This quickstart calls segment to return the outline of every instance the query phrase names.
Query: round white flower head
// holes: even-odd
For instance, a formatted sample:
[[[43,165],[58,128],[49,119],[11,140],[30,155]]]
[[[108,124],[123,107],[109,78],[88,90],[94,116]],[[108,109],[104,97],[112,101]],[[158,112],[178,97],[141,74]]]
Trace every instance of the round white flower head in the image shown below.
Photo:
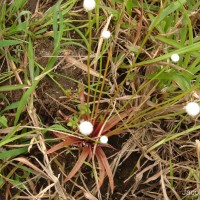
[[[171,60],[175,63],[179,61],[180,58],[178,54],[172,54],[171,56]]]
[[[100,138],[100,142],[104,144],[106,144],[108,141],[108,137],[104,135],[105,136],[101,136]]]
[[[200,112],[200,105],[199,107],[198,103],[194,102],[192,102],[188,103],[185,107],[185,111],[186,109],[187,114],[193,117],[199,114]]]
[[[95,8],[96,4],[95,0],[84,0],[83,2],[83,6],[84,8],[87,12],[93,10]]]
[[[102,31],[101,35],[103,39],[109,39],[111,35],[110,31],[106,30]]]
[[[91,122],[87,121],[82,121],[79,125],[79,131],[84,135],[90,135],[93,131],[93,126]]]

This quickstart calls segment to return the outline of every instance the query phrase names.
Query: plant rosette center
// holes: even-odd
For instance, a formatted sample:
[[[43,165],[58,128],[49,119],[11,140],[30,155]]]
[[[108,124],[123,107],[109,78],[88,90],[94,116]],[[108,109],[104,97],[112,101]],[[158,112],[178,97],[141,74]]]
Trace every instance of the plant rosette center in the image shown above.
[[[79,125],[78,127],[79,133],[83,135],[83,139],[79,142],[78,141],[77,146],[82,147],[86,146],[89,147],[93,148],[95,144],[102,146],[112,147],[108,145],[106,145],[108,142],[108,137],[104,135],[99,138],[98,137],[99,130],[95,130],[98,129],[98,126],[95,127],[95,129],[93,125],[90,121],[86,121],[82,120]]]
[[[102,147],[106,147],[114,149],[111,145],[108,144],[108,138],[113,135],[117,135],[122,133],[126,133],[128,131],[124,128],[115,128],[123,119],[127,117],[131,110],[122,112],[107,119],[105,115],[102,120],[98,115],[91,119],[89,115],[90,114],[88,106],[84,102],[84,96],[83,89],[80,93],[80,101],[81,103],[78,108],[79,110],[79,115],[76,114],[70,118],[64,114],[60,110],[60,114],[63,116],[67,123],[68,127],[73,130],[74,134],[69,129],[69,132],[66,131],[68,135],[63,135],[62,133],[58,133],[54,132],[57,138],[62,139],[63,141],[50,148],[46,153],[49,154],[53,153],[63,148],[70,146],[78,147],[80,150],[80,154],[76,163],[71,171],[64,180],[64,183],[70,180],[79,170],[86,160],[89,162],[94,156],[98,166],[99,171],[98,180],[96,180],[98,189],[103,183],[106,174],[108,177],[112,193],[114,190],[114,184],[112,172],[111,168]]]

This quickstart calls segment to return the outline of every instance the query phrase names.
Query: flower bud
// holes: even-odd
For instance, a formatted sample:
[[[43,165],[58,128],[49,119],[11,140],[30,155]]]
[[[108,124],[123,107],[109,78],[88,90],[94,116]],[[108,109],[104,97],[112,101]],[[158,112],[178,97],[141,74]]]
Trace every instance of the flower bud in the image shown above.
[[[84,0],[83,2],[83,6],[84,8],[87,12],[93,10],[95,8],[96,4],[97,3],[93,0]]]
[[[111,35],[110,31],[106,30],[104,30],[103,32],[102,30],[101,37],[104,39],[109,39]]]
[[[179,61],[180,58],[178,54],[172,54],[171,56],[171,60],[175,63]]]
[[[199,107],[198,103],[194,102],[192,102],[188,103],[185,107],[185,111],[186,109],[187,114],[193,117],[199,114],[200,112],[200,105]]]
[[[106,144],[108,141],[108,137],[104,135],[105,136],[101,136],[100,138],[100,142],[104,144]]]
[[[93,131],[93,126],[91,122],[87,121],[83,121],[79,124],[78,128],[79,127],[80,134],[81,132],[82,134],[88,136],[86,135],[90,135]]]

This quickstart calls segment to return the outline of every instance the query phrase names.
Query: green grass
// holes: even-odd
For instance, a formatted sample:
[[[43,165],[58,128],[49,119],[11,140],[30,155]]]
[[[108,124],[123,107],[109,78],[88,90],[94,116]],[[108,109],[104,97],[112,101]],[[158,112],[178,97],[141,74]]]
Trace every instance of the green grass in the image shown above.
[[[200,39],[198,23],[198,12],[199,2],[195,0],[167,0],[162,2],[158,1],[144,1],[140,2],[128,0],[96,1],[97,5],[95,9],[87,13],[82,8],[82,1],[76,0],[38,3],[38,12],[29,11],[28,0],[16,0],[9,3],[4,0],[1,5],[0,12],[0,155],[0,190],[11,199],[18,199],[33,196],[54,198],[50,192],[51,188],[64,199],[83,199],[84,194],[100,199],[120,199],[124,195],[131,198],[131,193],[137,197],[155,198],[158,194],[160,199],[166,198],[171,199],[194,198],[191,194],[198,189],[199,179],[198,170],[199,153],[194,148],[198,146],[195,141],[199,139],[199,119],[190,117],[184,112],[184,106],[191,101],[199,102],[200,64]],[[93,158],[92,162],[85,161],[92,172],[93,178],[82,170],[72,177],[72,182],[62,183],[79,158],[72,148],[78,149],[73,145],[66,147],[69,154],[58,153],[51,155],[45,153],[57,142],[51,134],[55,132],[82,138],[77,129],[83,113],[93,121],[98,117],[105,122],[121,118],[107,134],[110,143],[117,149],[109,161],[114,176],[117,181],[116,188],[118,193],[110,194],[106,198],[102,191],[110,190],[109,183],[105,181],[102,186],[103,190],[98,189],[98,169],[95,163],[102,163]],[[129,180],[131,184],[121,187],[119,182],[118,175],[126,159],[131,163],[127,167],[127,173],[121,178],[121,182]],[[101,33],[107,22],[112,35],[108,40],[102,40]],[[71,120],[72,124],[65,122],[58,113],[59,109]],[[173,63],[170,58],[173,53],[180,54],[180,59],[177,63]],[[88,183],[84,176],[93,180],[93,186],[86,187]],[[99,145],[98,138],[89,138],[84,138]],[[135,152],[136,160],[132,161],[129,152]],[[190,195],[186,196],[181,195],[187,190]],[[69,63],[70,57],[78,62]],[[44,183],[42,191],[37,189],[42,187],[39,182]],[[127,150],[128,141],[133,141]],[[75,197],[75,191],[79,191],[79,195]],[[115,143],[119,140],[120,147]],[[108,149],[108,155],[113,153]],[[127,110],[128,116],[123,115]],[[69,162],[72,156],[74,161]],[[91,75],[96,73],[99,77]],[[54,199],[59,199],[58,194]],[[152,162],[154,167],[150,169]],[[73,188],[71,191],[65,188]],[[78,152],[83,148],[79,147]]]

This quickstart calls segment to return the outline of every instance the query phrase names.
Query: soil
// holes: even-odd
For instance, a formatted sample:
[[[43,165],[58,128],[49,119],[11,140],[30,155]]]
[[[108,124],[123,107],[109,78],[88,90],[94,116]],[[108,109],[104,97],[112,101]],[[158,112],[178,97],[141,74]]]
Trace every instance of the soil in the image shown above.
[[[79,87],[77,83],[73,82],[69,78],[85,83],[87,79],[83,71],[74,66],[67,67],[68,62],[64,61],[52,72],[52,77],[46,76],[39,84],[35,91],[35,100],[34,104],[37,114],[40,119],[42,124],[47,127],[59,122],[65,126],[66,123],[58,112],[60,110],[69,117],[73,113],[66,107],[70,107],[76,110],[77,108],[75,100],[78,100],[78,91]],[[114,177],[115,187],[114,193],[110,196],[110,200],[118,200],[135,184],[136,180],[134,176],[126,182],[124,181],[129,178],[140,156],[140,153],[132,153],[122,164],[118,166],[116,173]],[[49,58],[52,54],[53,50],[53,42],[49,37],[44,39],[37,39],[34,43],[36,60],[40,65],[44,67],[47,65]],[[112,155],[121,149],[122,145],[127,141],[130,136],[126,135],[122,137],[114,136],[108,142],[117,150],[104,149],[108,159],[110,156],[109,162],[111,163],[113,159]],[[66,167],[64,170],[67,175],[70,172],[77,160],[78,156],[78,151],[72,151],[72,154],[68,154],[64,153],[58,158],[58,162],[63,163]],[[95,183],[93,178],[91,168],[87,166],[83,166],[81,170],[85,178],[84,180],[90,191]],[[136,189],[137,199],[129,193],[130,196],[126,196],[124,200],[139,200],[154,199],[156,198],[143,197],[143,191],[146,185],[142,185]],[[36,146],[27,155],[32,163],[36,165],[40,168],[39,164],[30,156],[35,156],[43,163],[43,156]],[[10,102],[14,102],[19,101],[23,93],[23,92],[16,91],[6,95]],[[69,182],[66,185],[66,191],[70,194],[74,195],[79,189],[73,183]],[[38,0],[30,0],[26,6],[26,8],[32,12],[34,12],[36,8]],[[108,184],[109,186],[108,178],[106,178],[100,192],[103,194],[103,199],[106,199],[106,194],[108,191]],[[36,187],[36,191],[39,192],[42,187],[45,188],[48,184],[45,179],[40,179],[40,181]],[[44,1],[43,8],[47,9],[56,2],[49,0],[51,1]],[[57,166],[52,161],[52,168],[56,176],[61,173]],[[27,115],[25,114],[21,116],[21,122],[25,124],[30,121]],[[149,183],[150,187],[154,188],[150,192],[157,187],[157,180]],[[1,190],[0,193],[0,200],[5,200],[5,191]],[[82,51],[79,49],[69,49],[72,47],[66,47],[66,50],[71,50],[75,52]],[[13,123],[14,116],[10,115],[9,123]],[[127,87],[127,95],[133,91]],[[118,81],[120,82],[125,78],[121,75]],[[48,137],[54,137],[52,133],[48,133]],[[150,176],[149,174],[144,174],[144,178]],[[62,58],[59,58],[56,64],[58,64]],[[167,130],[167,129],[164,123],[163,129]],[[157,170],[159,169],[152,169],[152,173]],[[152,163],[148,162],[146,166],[150,165]],[[156,199],[161,199],[158,195]],[[49,2],[46,5],[45,2]],[[76,38],[76,35],[72,36]],[[14,189],[12,193],[15,193]]]
[[[62,90],[51,78],[46,76],[39,84],[36,90],[36,94],[37,100],[34,104],[37,114],[40,118],[42,123],[46,126],[54,124],[59,117],[58,110],[60,110],[67,115],[71,115],[71,112],[65,108],[65,105],[69,106],[75,109],[73,103],[68,103],[71,98],[76,100],[77,96],[78,84],[61,76],[54,76],[55,80],[62,86],[65,91],[68,91],[68,95],[62,91]],[[135,182],[134,178],[130,179],[128,182],[124,183],[125,180],[129,177],[134,165],[135,165],[139,156],[137,153],[132,153],[130,157],[121,165],[118,168],[114,178],[115,185],[115,189],[114,193],[111,198],[113,200],[117,200],[121,198],[128,190]],[[53,47],[53,41],[47,38],[35,41],[35,47],[36,45],[35,53],[37,62],[42,66],[45,67],[49,60],[48,56],[52,55]],[[65,68],[66,63],[64,61],[54,72],[80,81],[85,82],[86,78],[81,70],[73,67]],[[65,173],[68,173],[72,168],[77,159],[78,158],[69,155],[65,155],[63,160],[63,157],[59,158],[62,162],[66,162],[67,169],[66,169]],[[121,148],[122,144],[126,141],[129,136],[127,136],[120,138],[115,135],[112,139],[111,144],[118,150]],[[92,186],[94,180],[91,176],[91,169],[87,167],[83,167],[82,171],[83,171],[87,181],[88,181],[88,186]],[[12,102],[19,101],[23,93],[16,92],[12,92],[12,95],[8,96],[9,100]],[[34,12],[38,1],[36,0],[30,0],[26,6],[26,8],[32,12]],[[30,154],[30,155],[35,156],[42,162],[43,160],[41,153],[37,148],[34,148]],[[102,194],[106,194],[108,189],[108,181],[106,177],[103,185],[101,189]],[[45,187],[47,183],[45,180],[41,179],[36,189],[38,191],[43,187]],[[67,192],[71,193],[71,189],[73,188],[73,184],[68,183],[66,187]],[[105,150],[108,157],[113,154],[113,150]],[[27,116],[23,115],[21,117],[21,121],[28,122]],[[53,169],[55,174],[60,174],[56,165]],[[5,199],[3,193],[0,193],[0,199]],[[124,199],[133,199],[133,197],[128,197],[128,196]],[[37,162],[34,163],[34,159],[31,159],[34,164],[37,165]],[[49,7],[53,3],[48,3]],[[73,192],[76,193],[76,187]],[[77,153],[73,154],[77,156]]]

